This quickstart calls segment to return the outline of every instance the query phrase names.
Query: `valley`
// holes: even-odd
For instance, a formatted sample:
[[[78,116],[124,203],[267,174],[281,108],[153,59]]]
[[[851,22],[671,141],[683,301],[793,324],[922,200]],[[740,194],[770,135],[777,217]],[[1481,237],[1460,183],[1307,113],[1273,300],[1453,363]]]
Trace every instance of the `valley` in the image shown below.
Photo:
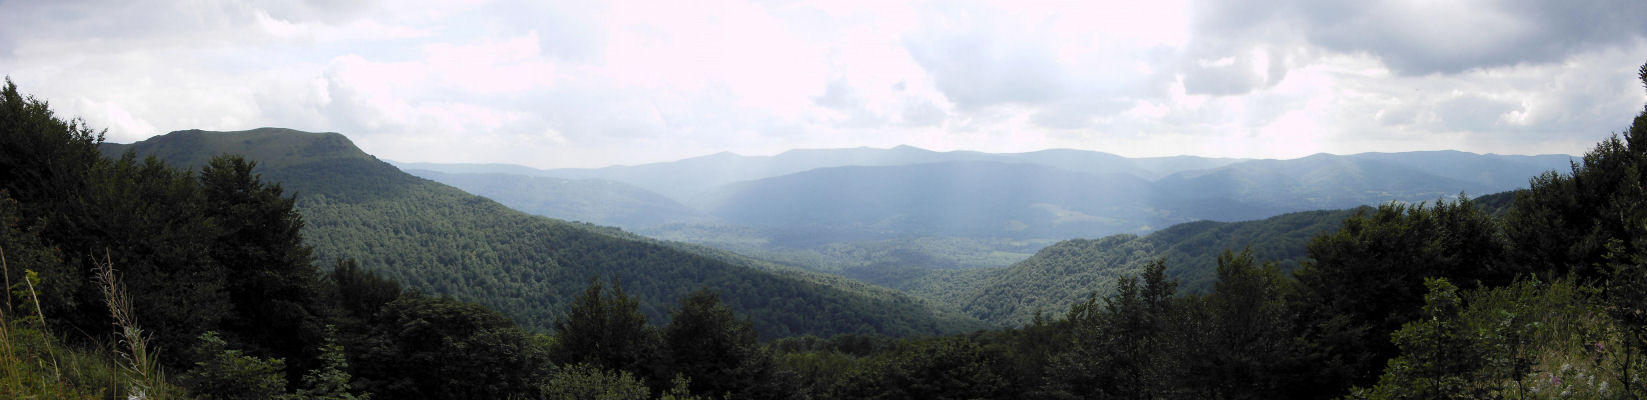
[[[1094,151],[1054,150],[1025,153],[936,152],[905,146],[887,149],[796,150],[766,157],[720,154],[665,163],[577,170],[540,170],[518,165],[394,163],[410,173],[489,198],[521,211],[554,218],[613,226],[655,239],[703,245],[778,264],[845,277],[913,295],[1000,327],[1027,323],[1035,312],[1062,311],[1091,293],[1106,294],[1118,277],[1138,274],[1149,260],[1168,259],[1169,271],[1192,293],[1210,289],[1216,253],[1251,246],[1261,259],[1280,261],[1288,272],[1304,261],[1303,244],[1313,235],[1332,230],[1358,208],[1392,202],[1420,204],[1524,189],[1531,176],[1569,166],[1571,155],[1510,156],[1449,151],[1339,155],[1321,154],[1290,160],[1219,159],[1195,157],[1127,158]]]

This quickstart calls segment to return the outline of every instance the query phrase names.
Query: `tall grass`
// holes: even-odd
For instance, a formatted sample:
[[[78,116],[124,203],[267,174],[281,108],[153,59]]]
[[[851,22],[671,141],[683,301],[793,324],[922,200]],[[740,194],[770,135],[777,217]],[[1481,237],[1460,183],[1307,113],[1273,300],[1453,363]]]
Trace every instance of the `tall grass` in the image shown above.
[[[133,314],[129,296],[116,276],[113,264],[106,250],[104,262],[98,263],[96,280],[103,292],[106,304],[115,327],[115,357],[127,384],[130,399],[155,399],[176,397],[172,392],[177,391],[166,384],[163,374],[158,365],[157,354],[150,349],[149,339],[137,323]]]
[[[98,263],[95,278],[104,295],[115,329],[115,343],[107,347],[81,348],[66,346],[51,333],[45,321],[35,288],[39,276],[26,268],[23,281],[12,283],[4,253],[0,248],[0,275],[6,276],[7,292],[0,313],[0,399],[166,399],[183,397],[181,390],[166,383],[144,331],[136,324],[129,297],[117,278],[109,257]]]
[[[38,279],[36,272],[25,269],[23,282],[11,283],[9,266],[4,256],[4,249],[0,247],[0,274],[7,277],[4,309],[0,311],[0,398],[17,399],[97,399],[104,391],[72,383],[74,377],[65,375],[61,354],[67,356],[76,367],[79,361],[88,360],[79,354],[73,354],[56,342],[45,323],[34,284]],[[33,306],[34,315],[20,315],[18,306],[14,304],[14,297],[28,300]],[[70,368],[71,375],[84,370],[80,368]]]

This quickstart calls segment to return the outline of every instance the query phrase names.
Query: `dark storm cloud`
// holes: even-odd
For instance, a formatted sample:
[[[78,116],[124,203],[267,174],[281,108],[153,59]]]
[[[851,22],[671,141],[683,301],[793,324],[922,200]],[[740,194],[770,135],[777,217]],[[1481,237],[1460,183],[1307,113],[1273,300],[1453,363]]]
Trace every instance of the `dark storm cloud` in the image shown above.
[[[1341,53],[1366,53],[1381,59],[1391,70],[1405,75],[1450,74],[1473,69],[1558,62],[1574,54],[1624,44],[1647,37],[1647,1],[1633,0],[1554,1],[1528,0],[1472,2],[1339,2],[1300,0],[1267,1],[1253,0],[1208,0],[1198,6],[1194,21],[1198,36],[1269,40],[1279,35],[1299,34],[1307,42]]]

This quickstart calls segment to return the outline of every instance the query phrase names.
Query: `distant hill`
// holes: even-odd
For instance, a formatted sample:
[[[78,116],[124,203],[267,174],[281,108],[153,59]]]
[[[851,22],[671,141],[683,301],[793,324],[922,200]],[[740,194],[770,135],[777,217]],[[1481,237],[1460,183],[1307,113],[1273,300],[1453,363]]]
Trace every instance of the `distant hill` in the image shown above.
[[[898,288],[934,269],[1001,267],[1019,261],[1048,244],[1074,237],[1101,237],[1114,234],[1146,234],[1181,222],[1254,220],[1290,212],[1350,208],[1387,202],[1431,202],[1465,193],[1475,196],[1525,187],[1529,178],[1547,170],[1566,170],[1571,157],[1563,155],[1511,156],[1447,151],[1340,155],[1322,154],[1290,160],[1253,160],[1188,157],[1128,158],[1100,152],[1060,149],[1023,153],[935,152],[906,146],[889,149],[796,150],[773,156],[753,157],[725,153],[666,163],[594,169],[539,170],[507,165],[419,165],[449,171],[495,171],[496,185],[473,185],[454,176],[426,175],[536,214],[613,224],[652,237],[692,242]],[[544,176],[615,181],[632,185],[589,185],[576,189],[530,183]],[[683,213],[673,206],[635,200],[635,187],[655,191],[693,210]],[[576,198],[617,199],[594,206],[554,203],[576,191]],[[692,217],[654,224],[670,214]],[[648,218],[612,218],[608,215],[634,215]]]
[[[803,334],[878,333],[895,335],[930,334],[970,330],[982,326],[974,320],[941,312],[914,298],[884,289],[860,286],[799,271],[757,269],[757,262],[732,263],[729,255],[690,250],[681,246],[638,237],[609,228],[527,215],[487,199],[405,173],[359,150],[342,135],[267,128],[240,132],[180,131],[128,145],[105,145],[105,153],[132,151],[182,165],[198,165],[215,154],[238,153],[260,162],[258,173],[298,195],[298,207],[305,217],[304,237],[322,261],[346,256],[417,289],[481,303],[504,312],[529,327],[544,330],[555,315],[592,280],[614,278],[640,300],[642,310],[652,321],[662,321],[681,295],[701,286],[718,290],[725,301],[752,320],[766,337]]]
[[[490,173],[449,173],[412,169],[407,173],[455,187],[470,193],[484,196],[524,212],[565,220],[624,227],[638,227],[704,220],[707,216],[662,195],[624,183],[598,179],[570,179]]]
[[[1218,167],[1243,160],[1186,156],[1147,158],[1130,158],[1094,151],[1059,149],[1022,153],[987,153],[968,151],[939,152],[908,146],[899,146],[888,149],[858,148],[836,149],[798,149],[771,156],[746,156],[729,153],[721,153],[669,162],[585,169],[577,168],[542,170],[507,164],[460,164],[396,163],[404,168],[453,173],[499,173],[527,176],[544,176],[574,179],[603,179],[627,183],[665,195],[691,205],[718,187],[738,182],[768,178],[824,168],[851,166],[891,166],[966,161],[1033,164],[1079,172],[1127,174],[1151,179],[1181,171]]]
[[[1482,155],[1460,152],[1384,153],[1370,153],[1346,156],[1319,154],[1293,160],[1253,160],[1206,170],[1178,172],[1155,182],[1162,191],[1183,198],[1225,199],[1276,207],[1291,211],[1352,207],[1394,201],[1417,202],[1456,197],[1461,192],[1475,196],[1526,187],[1529,179],[1545,171],[1566,169],[1568,156],[1512,156]]]
[[[1501,190],[1528,187],[1530,179],[1548,171],[1569,171],[1571,162],[1579,159],[1573,156],[1556,154],[1542,155],[1514,155],[1478,154],[1456,151],[1419,151],[1395,153],[1363,153],[1345,156],[1349,158],[1380,161],[1415,169],[1439,176]]]
[[[1089,174],[1032,164],[1012,164],[992,162],[950,162],[897,166],[828,168],[731,185],[709,212],[729,222],[765,228],[784,228],[794,231],[795,241],[806,240],[824,243],[845,240],[873,240],[917,236],[1041,238],[1073,237],[1122,232],[1147,232],[1157,227],[1200,219],[1252,219],[1274,214],[1278,211],[1225,202],[1218,207],[1204,207],[1159,193],[1149,181],[1129,174]]]
[[[1257,259],[1280,261],[1286,269],[1296,268],[1306,256],[1305,245],[1313,235],[1339,228],[1343,219],[1353,215],[1358,209],[1291,213],[1260,220],[1231,223],[1204,221],[1176,225],[1145,236],[1123,234],[1094,239],[1071,239],[1048,246],[1027,259],[1004,268],[958,271],[928,271],[903,285],[907,291],[942,303],[958,305],[965,313],[994,324],[1014,326],[1029,322],[1036,311],[1055,314],[1067,311],[1069,306],[1086,299],[1089,294],[1108,295],[1119,277],[1139,275],[1148,262],[1158,259],[1166,260],[1167,274],[1180,280],[1184,292],[1205,292],[1216,279],[1216,257],[1226,249],[1239,250],[1251,247]]]

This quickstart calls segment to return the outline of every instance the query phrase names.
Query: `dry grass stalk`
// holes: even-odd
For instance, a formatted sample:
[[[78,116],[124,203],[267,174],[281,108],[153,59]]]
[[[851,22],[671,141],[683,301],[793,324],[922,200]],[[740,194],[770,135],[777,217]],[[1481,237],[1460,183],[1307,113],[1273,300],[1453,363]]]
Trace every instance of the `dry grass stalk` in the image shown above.
[[[132,398],[147,398],[157,393],[163,383],[163,379],[158,369],[156,355],[149,350],[148,341],[132,314],[130,298],[117,279],[111,259],[106,251],[104,261],[98,265],[97,280],[105,295],[105,301],[116,328],[117,352],[121,369],[133,375],[130,382]]]

